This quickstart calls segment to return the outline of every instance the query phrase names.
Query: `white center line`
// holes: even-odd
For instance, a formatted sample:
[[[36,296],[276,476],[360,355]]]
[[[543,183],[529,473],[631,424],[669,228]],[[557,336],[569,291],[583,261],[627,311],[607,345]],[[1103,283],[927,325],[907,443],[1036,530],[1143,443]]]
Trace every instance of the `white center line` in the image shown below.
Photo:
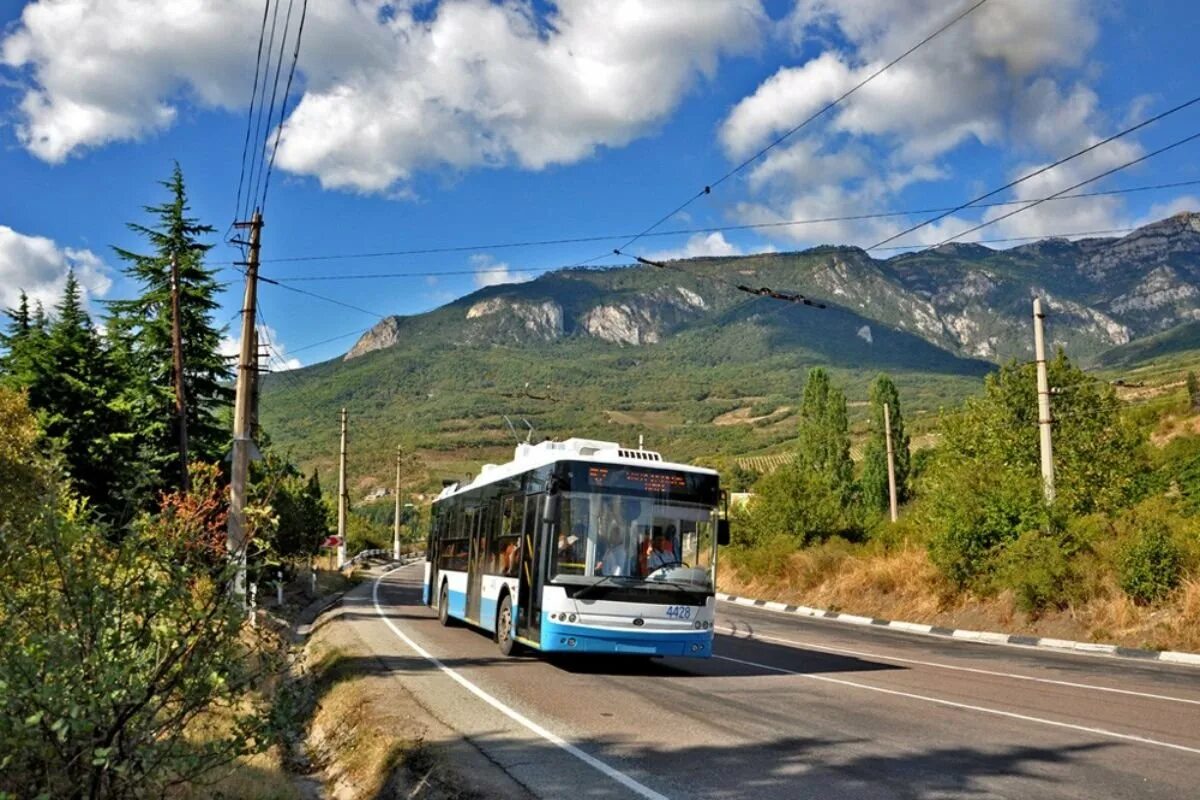
[[[533,721],[488,693],[453,669],[448,667],[418,644],[397,627],[385,614],[379,603],[378,594],[380,583],[389,572],[375,579],[372,590],[372,600],[377,613],[395,635],[416,652],[473,694],[514,721],[639,795],[648,800],[670,800],[666,796],[647,787],[628,775],[589,754]]]
[[[750,661],[714,654],[713,658],[803,678],[931,703],[944,706],[1082,732],[1200,755],[1200,749],[1129,734],[1053,720],[992,708],[967,704],[935,697],[880,687],[839,678],[800,672]]]
[[[1060,680],[944,663],[903,657],[789,639],[754,632],[746,636],[738,636],[736,625],[730,625],[730,634],[722,634],[736,638],[753,640],[758,639],[789,645],[799,648],[812,649],[832,653],[877,659],[883,661],[918,665],[944,669],[1075,688],[1126,695],[1170,702],[1200,706],[1200,700],[1083,683]]]

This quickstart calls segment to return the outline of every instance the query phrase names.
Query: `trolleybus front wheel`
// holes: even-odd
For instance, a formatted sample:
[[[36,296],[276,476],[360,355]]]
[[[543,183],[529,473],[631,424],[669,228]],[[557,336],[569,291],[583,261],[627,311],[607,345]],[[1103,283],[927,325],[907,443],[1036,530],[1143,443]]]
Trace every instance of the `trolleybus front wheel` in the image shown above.
[[[513,630],[513,620],[511,596],[505,595],[498,609],[496,625],[496,641],[502,654],[506,656],[511,655],[516,645]]]
[[[448,592],[446,584],[443,584],[440,591],[438,609],[438,619],[442,626],[448,627],[452,625],[452,619],[449,614],[448,603]]]

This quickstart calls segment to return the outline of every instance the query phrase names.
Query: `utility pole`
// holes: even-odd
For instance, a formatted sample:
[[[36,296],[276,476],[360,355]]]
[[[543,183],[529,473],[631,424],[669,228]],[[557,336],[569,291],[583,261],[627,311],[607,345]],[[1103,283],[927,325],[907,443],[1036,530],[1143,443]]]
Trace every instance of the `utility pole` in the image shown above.
[[[186,493],[190,488],[188,452],[187,407],[185,395],[180,303],[180,281],[178,260],[176,255],[171,256],[171,295],[173,374],[175,394],[175,405],[179,442],[179,456],[182,488]]]
[[[231,495],[227,534],[227,549],[230,559],[237,564],[232,591],[239,597],[245,597],[246,559],[246,487],[253,443],[250,432],[252,380],[256,363],[255,338],[256,298],[261,232],[263,225],[261,213],[256,209],[250,222],[235,222],[236,228],[250,228],[248,261],[242,263],[246,268],[246,282],[242,312],[241,343],[236,384],[231,473]]]
[[[396,524],[391,536],[391,557],[398,561],[400,558],[400,511],[401,507],[400,494],[400,470],[401,452],[400,445],[396,445]]]
[[[1045,315],[1042,309],[1040,298],[1033,298],[1034,339],[1037,380],[1038,410],[1038,421],[1040,440],[1041,469],[1046,503],[1051,505],[1055,498],[1055,480],[1052,447],[1052,423],[1049,388],[1046,361],[1043,322]]]
[[[890,504],[890,518],[893,523],[898,520],[898,505],[893,444],[889,404],[885,403],[883,405],[886,447],[888,480]]]
[[[347,413],[346,409],[342,407],[340,417],[340,446],[339,469],[338,520],[338,531],[339,541],[337,557],[337,566],[339,570],[344,566],[346,559],[347,496],[346,481],[346,461]]]

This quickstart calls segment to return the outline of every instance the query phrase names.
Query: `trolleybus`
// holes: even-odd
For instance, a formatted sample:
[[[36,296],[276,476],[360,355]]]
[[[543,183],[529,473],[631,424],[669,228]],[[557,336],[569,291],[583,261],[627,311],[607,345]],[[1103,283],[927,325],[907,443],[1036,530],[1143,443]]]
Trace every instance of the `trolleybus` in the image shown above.
[[[715,470],[664,462],[657,452],[620,447],[617,443],[574,438],[517,446],[514,460],[504,465],[486,465],[474,481],[446,486],[434,503],[424,574],[424,603],[435,608],[443,625],[458,619],[491,632],[503,653],[509,654],[517,644],[544,651],[707,657],[712,654],[717,546],[728,542],[728,522],[718,514],[723,497]]]

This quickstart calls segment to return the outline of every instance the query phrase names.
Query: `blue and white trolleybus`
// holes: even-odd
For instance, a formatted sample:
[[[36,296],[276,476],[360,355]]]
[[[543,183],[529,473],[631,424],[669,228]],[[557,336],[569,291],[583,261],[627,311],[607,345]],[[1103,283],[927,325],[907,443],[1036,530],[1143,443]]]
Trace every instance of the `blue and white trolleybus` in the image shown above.
[[[434,503],[425,564],[424,602],[436,608],[443,625],[457,619],[492,632],[502,652],[508,655],[517,643],[544,651],[707,657],[712,653],[717,546],[728,542],[728,523],[718,515],[722,495],[715,470],[664,462],[657,452],[620,447],[617,443],[574,438],[518,445],[513,462],[486,466],[471,483],[447,485]]]

